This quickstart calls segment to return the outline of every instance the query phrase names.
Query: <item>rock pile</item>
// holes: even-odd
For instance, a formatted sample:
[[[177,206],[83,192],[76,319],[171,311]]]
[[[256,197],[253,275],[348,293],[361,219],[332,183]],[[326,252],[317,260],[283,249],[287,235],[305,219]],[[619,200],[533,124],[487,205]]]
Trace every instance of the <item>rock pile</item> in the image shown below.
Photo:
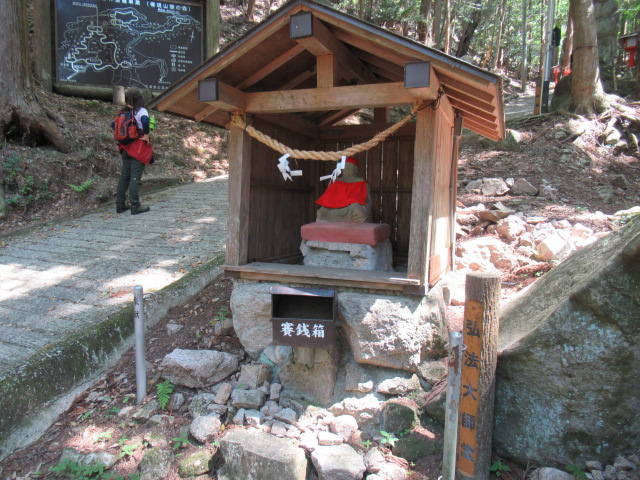
[[[194,395],[186,401],[182,393],[173,393],[169,407],[190,417],[191,421],[182,434],[202,444],[219,443],[218,452],[202,450],[179,459],[181,474],[201,475],[215,470],[219,479],[258,478],[349,480],[399,480],[407,478],[408,463],[441,449],[441,436],[430,433],[431,448],[426,450],[407,435],[397,439],[395,432],[408,433],[419,425],[418,407],[413,400],[398,395],[424,393],[416,374],[411,378],[384,378],[361,398],[351,397],[325,408],[311,406],[283,389],[281,384],[272,380],[272,372],[267,364],[256,362],[239,365],[237,356],[218,351],[174,350],[164,358],[159,368],[163,377],[175,384],[193,389]],[[119,415],[143,423],[161,425],[168,421],[168,416],[160,414],[157,400],[152,400],[139,409],[123,409]],[[158,467],[158,462],[145,461],[140,463],[142,480],[160,479],[166,470]],[[144,455],[156,458],[173,457],[165,439],[162,443],[155,440]],[[393,447],[400,452],[410,452],[405,460],[394,456],[387,447]],[[212,363],[218,366],[216,376],[204,374]],[[215,466],[219,456],[224,461],[222,467]],[[307,476],[311,469],[313,476]]]

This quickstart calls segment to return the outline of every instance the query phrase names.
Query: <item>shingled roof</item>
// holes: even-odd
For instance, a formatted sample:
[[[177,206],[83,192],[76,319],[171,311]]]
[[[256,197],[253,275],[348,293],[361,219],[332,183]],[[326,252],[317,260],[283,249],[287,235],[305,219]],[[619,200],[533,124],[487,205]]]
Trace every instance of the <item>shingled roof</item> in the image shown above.
[[[432,79],[430,92],[441,89],[453,109],[463,117],[463,127],[496,141],[504,137],[504,118],[501,77],[456,58],[311,0],[291,0],[240,38],[209,59],[164,92],[151,103],[152,107],[196,120],[222,126],[229,124],[229,111],[240,111],[261,116],[311,131],[320,126],[329,126],[361,108],[405,105],[420,97],[420,89],[411,89],[411,95],[405,95],[405,65],[420,62],[429,62],[436,78]],[[216,78],[218,101],[207,103],[198,100],[199,80]],[[331,66],[321,68],[323,56],[331,62]],[[321,78],[328,73],[334,78]],[[329,87],[317,88],[325,84]]]

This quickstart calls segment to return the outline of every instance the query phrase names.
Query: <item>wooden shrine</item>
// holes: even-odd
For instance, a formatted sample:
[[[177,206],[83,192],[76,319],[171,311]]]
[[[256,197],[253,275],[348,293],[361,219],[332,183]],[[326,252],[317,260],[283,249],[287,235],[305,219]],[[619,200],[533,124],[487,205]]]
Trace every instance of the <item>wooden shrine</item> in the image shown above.
[[[229,213],[225,272],[243,278],[288,283],[402,291],[422,295],[451,267],[454,249],[458,143],[463,127],[495,141],[505,137],[501,77],[311,0],[293,0],[167,90],[150,105],[154,108],[230,129],[229,164]],[[294,150],[333,152],[366,142],[392,125],[388,114],[392,107],[414,107],[414,118],[375,146],[353,155],[359,160],[359,175],[367,180],[372,198],[373,222],[389,224],[395,272],[364,271],[301,266],[301,226],[315,221],[317,207],[314,203],[328,185],[318,179],[332,172],[337,162],[289,157],[290,167],[303,173],[286,181],[277,165],[282,154],[251,135],[253,129]],[[372,114],[370,123],[351,125],[341,121],[366,108]]]

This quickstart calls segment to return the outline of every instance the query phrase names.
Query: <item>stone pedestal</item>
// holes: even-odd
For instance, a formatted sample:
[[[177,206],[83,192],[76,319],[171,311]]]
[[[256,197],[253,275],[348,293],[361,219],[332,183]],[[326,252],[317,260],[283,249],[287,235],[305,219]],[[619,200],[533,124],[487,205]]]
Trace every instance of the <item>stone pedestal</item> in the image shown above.
[[[315,222],[311,224],[303,225],[301,229],[302,242],[300,247],[304,257],[304,265],[321,267],[387,271],[393,271],[392,265],[393,257],[391,244],[389,239],[390,231],[389,225],[385,224],[342,222],[335,223],[323,222]]]

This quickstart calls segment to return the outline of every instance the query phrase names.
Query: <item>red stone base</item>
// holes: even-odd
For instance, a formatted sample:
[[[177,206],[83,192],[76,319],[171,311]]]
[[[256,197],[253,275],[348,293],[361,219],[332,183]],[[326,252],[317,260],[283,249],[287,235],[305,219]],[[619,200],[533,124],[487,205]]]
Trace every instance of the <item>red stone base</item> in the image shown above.
[[[365,223],[345,222],[315,222],[301,226],[301,233],[302,239],[309,241],[319,241],[339,243],[352,243],[374,246],[390,237],[390,226],[387,224]]]

